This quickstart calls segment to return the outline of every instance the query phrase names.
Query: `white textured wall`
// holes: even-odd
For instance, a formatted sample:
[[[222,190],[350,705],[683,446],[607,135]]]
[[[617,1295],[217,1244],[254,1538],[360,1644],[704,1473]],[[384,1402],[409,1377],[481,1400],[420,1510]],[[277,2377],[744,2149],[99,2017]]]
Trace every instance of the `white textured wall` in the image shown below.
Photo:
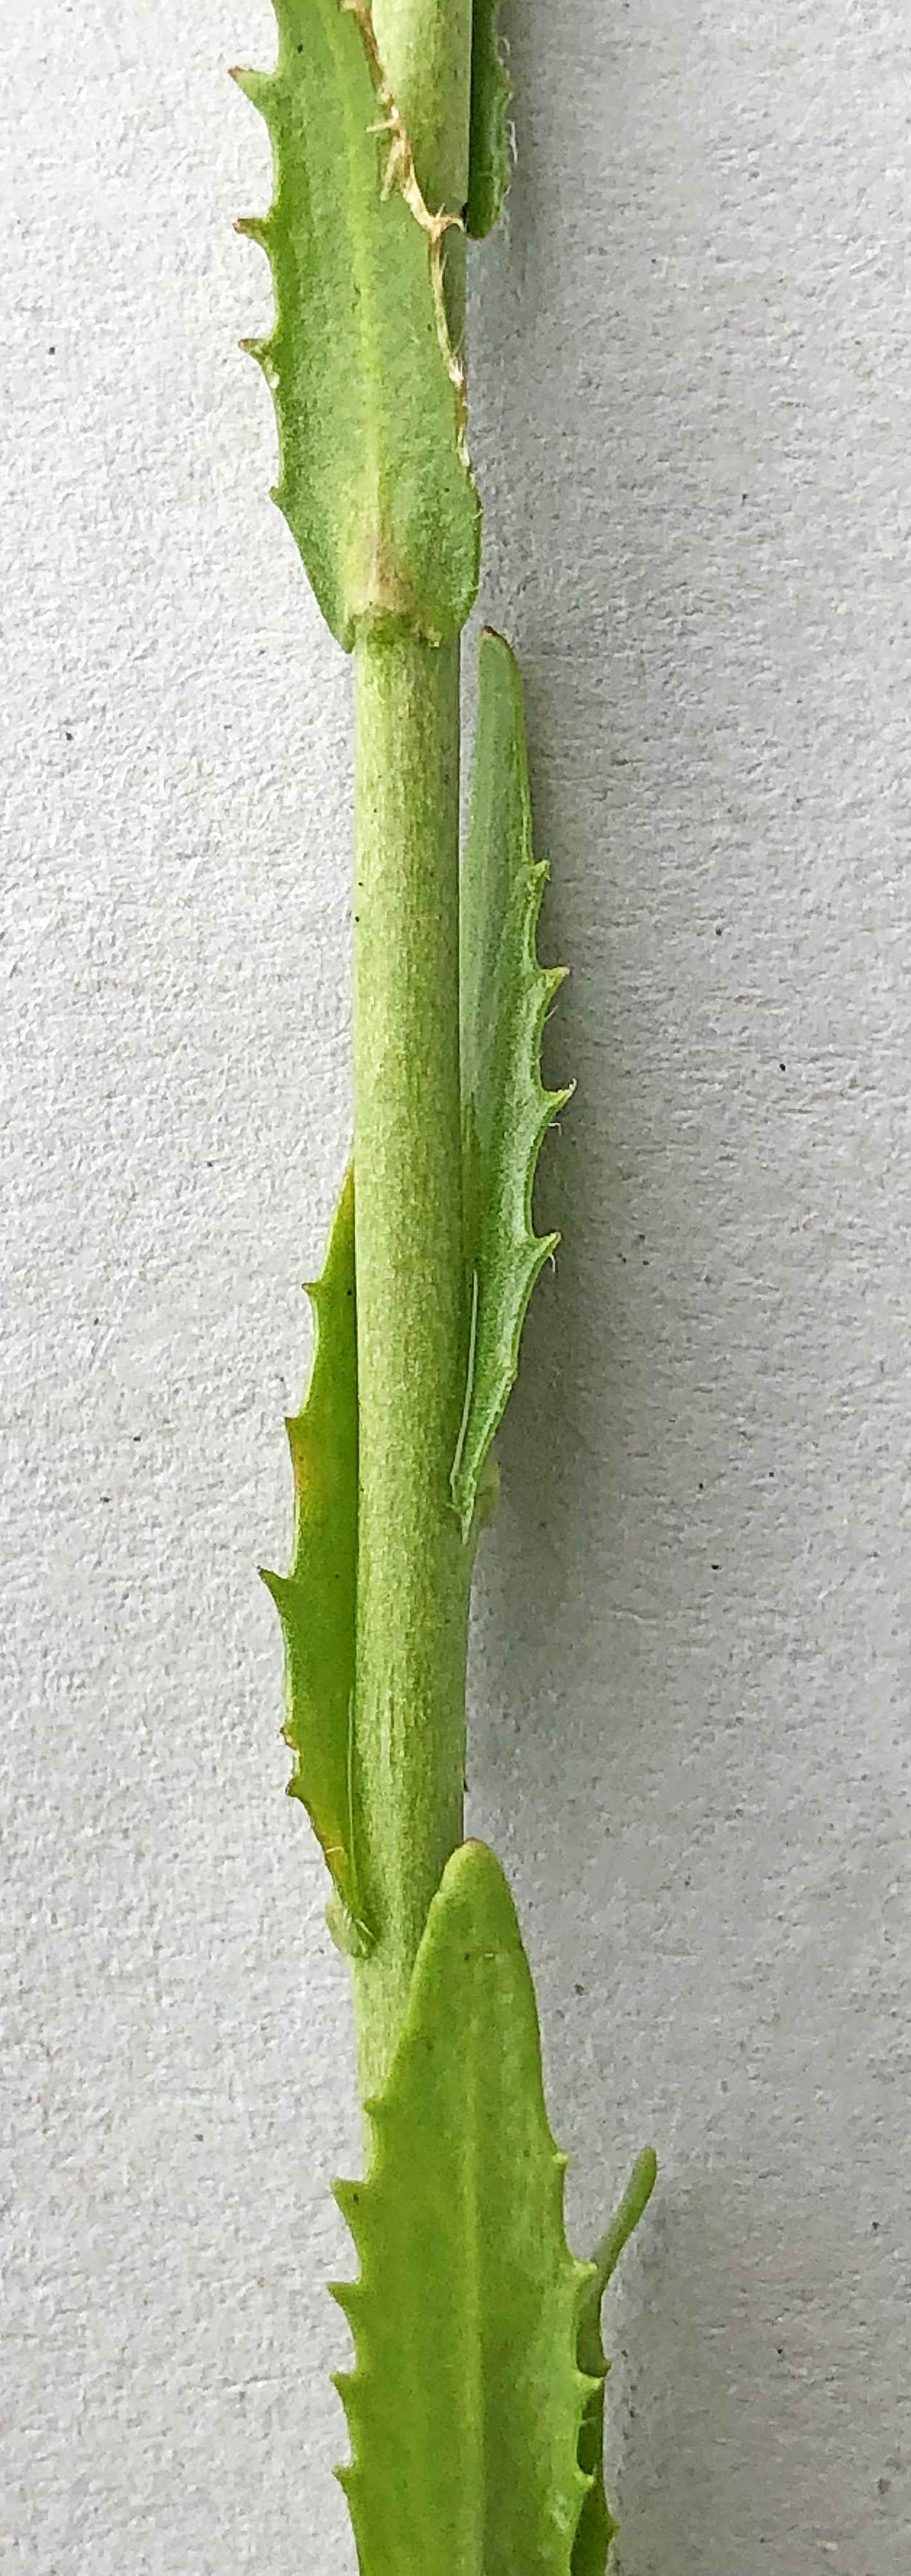
[[[488,514],[484,610],[513,633],[525,666],[541,851],[553,864],[544,953],[573,970],[548,1039],[551,1077],[579,1076],[564,1132],[545,1152],[539,1206],[565,1232],[557,1276],[544,1278],[503,1443],[503,1505],[484,1546],[473,1666],[472,1813],[511,1869],[538,1977],[556,2129],[573,2152],[572,2215],[581,2245],[598,2224],[633,2150],[653,2136],[663,2159],[660,2192],[614,2301],[611,2449],[623,2518],[621,2576],[906,2576],[911,2562],[908,1549],[911,1015],[908,241],[911,48],[902,0],[529,0],[508,9],[520,142],[508,228],[479,261],[471,321],[476,452]],[[350,2576],[343,2501],[329,2476],[343,2444],[327,2371],[345,2342],[321,2282],[346,2260],[328,2180],[357,2153],[344,1971],[322,1926],[323,1883],[302,1813],[284,1798],[277,1624],[254,1568],[282,1560],[290,1498],[281,1416],[300,1392],[308,1333],[298,1283],[317,1259],[348,1132],[349,670],[321,626],[268,488],[269,401],[234,350],[267,309],[266,270],[229,219],[267,198],[266,136],[223,66],[270,58],[267,0],[4,2],[10,140],[4,177],[2,2576]]]

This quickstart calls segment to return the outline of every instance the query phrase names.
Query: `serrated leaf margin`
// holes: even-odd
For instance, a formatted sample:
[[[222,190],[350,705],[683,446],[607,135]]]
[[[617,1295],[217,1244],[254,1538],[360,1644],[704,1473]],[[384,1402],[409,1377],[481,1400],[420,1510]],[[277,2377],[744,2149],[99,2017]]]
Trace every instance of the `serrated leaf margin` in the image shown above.
[[[351,2510],[363,2576],[475,2576],[555,2576],[568,2576],[580,2510],[593,2480],[578,2462],[578,2436],[597,2381],[578,2366],[578,2321],[594,2272],[569,2254],[563,2222],[564,2156],[555,2148],[544,2106],[536,2006],[512,1899],[498,1861],[483,1843],[467,1843],[452,1855],[433,1903],[417,1959],[406,2018],[384,2095],[365,2106],[373,2151],[367,2179],[334,2186],[361,2263],[358,2281],[331,2285],[355,2338],[355,2366],[335,2378],[348,2418],[353,2460],[339,2473]],[[453,2140],[440,2107],[457,2099],[459,2120],[477,2112],[478,2089],[487,2083],[498,2142],[497,2184],[507,2163],[511,2193],[545,2189],[549,2206],[521,2208],[505,2269],[527,2302],[524,2315],[486,2312],[473,2258],[445,2267],[465,2209],[460,2136]],[[497,2193],[489,2232],[470,2197],[465,2223],[474,2246],[497,2246],[486,2279],[502,2286],[503,2213]],[[500,2091],[521,2065],[527,2090],[510,2123],[501,2116]],[[469,2386],[456,2314],[462,2298],[478,2387]],[[485,2064],[465,2056],[463,2041],[474,2008]],[[558,2342],[540,2350],[542,2318],[561,2317]],[[530,2243],[541,2266],[540,2288],[519,2250]],[[531,2350],[521,2336],[530,2314],[534,2319]],[[472,2457],[444,2455],[465,2440]],[[471,2451],[471,2427],[484,2433]]]
[[[543,1026],[567,970],[544,968],[537,959],[537,927],[549,867],[533,858],[531,807],[521,677],[507,639],[487,627],[479,638],[478,709],[471,805],[461,879],[463,1126],[471,1331],[465,1401],[450,1488],[466,1539],[471,1527],[481,1471],[517,1375],[522,1329],[535,1282],[560,1241],[559,1233],[534,1234],[533,1197],[538,1157],[546,1131],[573,1094],[573,1084],[549,1092],[540,1077]],[[499,995],[495,990],[504,950],[511,939],[514,952],[514,982],[506,997],[511,1021],[508,1078],[495,1068]],[[509,851],[503,845],[497,808],[502,781],[497,755],[509,762],[513,809],[507,823]],[[495,1284],[507,1237],[512,1271],[509,1298],[498,1303]],[[471,952],[486,940],[487,977]]]
[[[445,236],[450,227],[464,228],[460,214],[430,211],[419,188],[410,138],[378,52],[370,11],[364,0],[330,0],[330,8],[356,27],[377,110],[376,122],[363,130],[374,137],[377,154],[377,205],[399,196],[426,240],[430,302],[436,339],[452,392],[454,451],[461,469],[472,526],[471,562],[445,617],[429,615],[410,589],[401,587],[392,561],[387,562],[376,530],[366,595],[349,596],[337,560],[334,567],[311,528],[309,543],[304,542],[293,501],[294,477],[288,470],[288,443],[281,395],[280,366],[284,332],[291,333],[294,296],[283,298],[280,263],[286,250],[279,231],[279,199],[283,174],[279,103],[301,44],[294,39],[291,0],[272,0],[279,33],[279,61],[273,73],[233,66],[230,75],[267,124],[272,142],[276,193],[268,214],[238,217],[234,228],[262,248],[271,262],[276,316],[268,334],[243,339],[240,345],[259,365],[274,399],[279,442],[279,477],[271,495],[285,517],[301,553],[327,622],[346,651],[352,649],[359,624],[405,626],[437,645],[458,631],[471,610],[479,575],[481,513],[467,449],[467,403],[464,371],[449,330],[444,284]]]
[[[307,1389],[301,1411],[285,1421],[294,1479],[295,1517],[291,1564],[286,1576],[259,1569],[279,1613],[285,1648],[286,1717],[282,1732],[294,1759],[287,1793],[303,1802],[324,1852],[342,1912],[334,1924],[343,1946],[360,1951],[371,1941],[359,1894],[351,1781],[357,1541],[357,1378],[353,1163],[349,1164],[338,1200],[321,1275],[305,1287],[314,1314],[315,1338]]]

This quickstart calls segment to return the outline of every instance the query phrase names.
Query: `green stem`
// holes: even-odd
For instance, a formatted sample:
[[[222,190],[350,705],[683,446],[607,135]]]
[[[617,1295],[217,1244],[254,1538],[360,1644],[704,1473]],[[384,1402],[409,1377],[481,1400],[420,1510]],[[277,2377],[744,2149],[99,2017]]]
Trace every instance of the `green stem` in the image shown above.
[[[468,198],[473,0],[373,0],[372,17],[380,58],[395,95],[411,141],[419,185],[430,211],[462,215]],[[446,241],[446,292],[450,333],[455,348],[461,350],[464,332],[465,282],[465,238],[453,227]]]
[[[378,50],[411,139],[418,181],[431,211],[461,213],[467,200],[471,86],[472,0],[373,0],[372,15]]]
[[[462,1836],[468,1567],[449,1487],[463,1400],[466,1357],[458,1018],[459,645],[441,648],[399,634],[357,645],[356,878],[354,949],[355,1169],[359,1435],[359,1507],[354,1765],[359,1867],[367,1914],[377,1933],[376,1948],[354,1968],[362,2090],[368,2099],[384,2082],[403,2016],[417,1946],[446,1861]]]
[[[354,1785],[363,1891],[377,1946],[354,1972],[362,2097],[369,2100],[385,2080],[404,2014],[417,1947],[446,1861],[462,1837],[468,1568],[450,1492],[466,1369],[458,982],[459,645],[437,648],[403,634],[358,642],[354,982],[355,1136],[359,1442],[359,1505]],[[468,193],[472,0],[373,0],[378,50],[408,127],[421,191],[433,211],[461,212]],[[464,309],[464,238],[453,231],[446,260],[450,329],[460,343]]]

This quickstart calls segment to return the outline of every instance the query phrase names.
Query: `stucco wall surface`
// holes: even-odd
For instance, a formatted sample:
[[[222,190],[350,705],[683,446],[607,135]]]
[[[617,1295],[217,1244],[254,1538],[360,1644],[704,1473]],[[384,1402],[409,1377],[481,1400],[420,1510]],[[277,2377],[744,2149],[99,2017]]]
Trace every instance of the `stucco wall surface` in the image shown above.
[[[910,37],[901,0],[506,0],[519,154],[507,225],[472,263],[473,444],[488,524],[482,611],[514,637],[525,669],[539,850],[551,860],[542,946],[572,969],[547,1037],[549,1075],[579,1087],[546,1148],[539,1214],[564,1232],[528,1327],[473,1624],[471,1814],[510,1869],[539,1985],[553,2125],[571,2152],[570,2210],[583,2249],[648,2137],[661,2157],[660,2191],[611,2302],[610,2457],[622,2532],[617,2576],[907,2576],[911,2567],[911,1874],[909,1874],[909,1255],[911,1255]],[[299,1281],[312,1274],[348,1144],[350,669],[321,626],[269,485],[271,406],[236,337],[269,312],[260,256],[230,230],[269,194],[265,130],[224,76],[231,59],[270,61],[267,0],[4,0],[2,1223],[2,2576],[352,2576],[353,2553],[331,2465],[344,2448],[329,2368],[345,2356],[324,2280],[347,2266],[329,2177],[358,2156],[345,1972],[324,1928],[322,1870],[301,1811],[283,1797],[279,1644],[256,1561],[281,1562],[290,1524],[283,1414],[300,1395],[309,1338]]]

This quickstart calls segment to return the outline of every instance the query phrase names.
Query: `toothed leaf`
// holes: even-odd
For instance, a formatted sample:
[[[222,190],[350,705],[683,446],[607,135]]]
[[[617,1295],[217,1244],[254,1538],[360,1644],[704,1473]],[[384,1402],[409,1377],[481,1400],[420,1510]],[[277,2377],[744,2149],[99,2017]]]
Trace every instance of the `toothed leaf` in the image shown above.
[[[658,2171],[654,2150],[648,2147],[638,2157],[619,2206],[594,2255],[590,2276],[581,2299],[577,2355],[580,2368],[593,2382],[585,2409],[579,2439],[579,2463],[591,2480],[582,2505],[571,2561],[572,2576],[604,2576],[611,2541],[618,2527],[606,2502],[603,2459],[605,2383],[608,2371],[601,2334],[600,2313],[605,2290],[620,2257],[649,2200]]]
[[[385,2093],[368,2107],[374,2148],[367,2181],[336,2186],[360,2258],[360,2281],[341,2292],[355,2339],[355,2368],[338,2380],[349,2423],[353,2465],[344,2472],[362,2576],[568,2576],[573,2540],[589,2481],[577,2462],[580,2425],[594,2385],[577,2365],[578,2320],[591,2269],[570,2257],[563,2222],[564,2169],[546,2121],[535,1997],[510,1892],[499,1864],[487,1846],[470,1842],[453,1854],[431,1908],[416,1963],[407,2014]]]
[[[360,1918],[350,1787],[350,1730],[354,1681],[358,1447],[353,1168],[349,1167],[336,1211],[322,1275],[307,1291],[315,1313],[316,1343],[304,1408],[286,1423],[296,1491],[293,1560],[287,1577],[263,1572],[281,1618],[286,1654],[286,1720],[283,1732],[295,1759],[288,1791],[303,1801],[320,1842],[353,1932]]]
[[[466,227],[471,238],[483,238],[497,223],[509,183],[509,142],[507,117],[513,89],[499,51],[497,29],[500,0],[474,0],[472,35],[470,147],[469,185]]]
[[[486,629],[480,642],[478,711],[470,821],[462,869],[461,914],[462,1073],[467,1251],[473,1286],[473,1314],[468,1391],[451,1491],[465,1531],[469,1529],[481,1470],[516,1375],[522,1326],[534,1282],[560,1237],[534,1235],[531,1194],[543,1135],[570,1091],[547,1092],[540,1078],[540,1053],[544,1019],[563,972],[541,968],[536,955],[537,919],[548,870],[534,861],[521,683],[515,659],[504,639]]]
[[[255,349],[275,399],[281,473],[275,495],[293,533],[324,615],[346,650],[351,648],[359,621],[403,623],[436,643],[454,635],[469,613],[478,580],[479,510],[464,448],[464,387],[446,335],[440,241],[417,191],[408,143],[376,58],[369,12],[355,0],[275,0],[280,50],[274,75],[240,74],[241,85],[267,119],[273,147],[276,199],[260,231],[273,268],[275,323],[268,340]]]

